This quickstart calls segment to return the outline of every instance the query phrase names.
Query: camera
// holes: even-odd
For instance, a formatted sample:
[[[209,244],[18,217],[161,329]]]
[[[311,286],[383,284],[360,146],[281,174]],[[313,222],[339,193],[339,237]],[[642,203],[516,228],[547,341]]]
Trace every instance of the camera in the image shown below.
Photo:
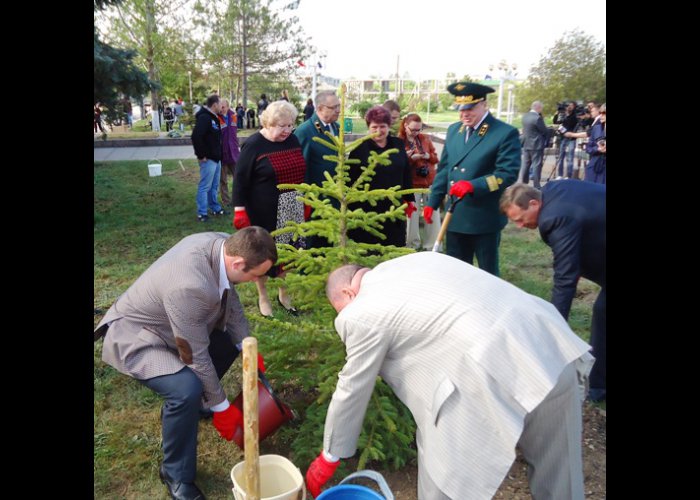
[[[606,147],[606,138],[607,137],[603,136],[596,141],[598,146],[600,147],[601,146]]]
[[[429,167],[425,166],[420,166],[422,167],[417,167],[416,172],[419,177],[427,177],[429,174]]]

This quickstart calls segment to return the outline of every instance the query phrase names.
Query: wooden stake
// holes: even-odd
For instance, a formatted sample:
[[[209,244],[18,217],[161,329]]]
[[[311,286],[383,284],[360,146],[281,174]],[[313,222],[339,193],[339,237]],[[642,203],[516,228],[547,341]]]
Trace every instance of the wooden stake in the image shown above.
[[[248,500],[260,500],[259,453],[258,395],[257,339],[253,337],[246,337],[243,341],[243,381],[244,441],[245,481]]]

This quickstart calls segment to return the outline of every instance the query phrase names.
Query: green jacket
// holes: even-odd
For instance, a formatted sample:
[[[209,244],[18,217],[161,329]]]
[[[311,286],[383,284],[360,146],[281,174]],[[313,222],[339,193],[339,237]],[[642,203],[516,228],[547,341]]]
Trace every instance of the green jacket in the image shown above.
[[[507,224],[507,218],[499,211],[499,200],[503,191],[517,180],[521,161],[521,147],[517,129],[495,118],[490,113],[465,144],[465,132],[461,122],[453,123],[448,129],[444,146],[436,175],[431,190],[429,205],[434,209],[438,207],[453,184],[461,180],[469,180],[474,188],[474,193],[466,196],[456,207],[448,228],[449,231],[467,234],[482,234],[500,231]],[[448,201],[446,209],[451,205]]]
[[[334,151],[319,143],[311,139],[314,137],[319,137],[330,141],[323,131],[321,122],[316,113],[314,113],[309,120],[304,121],[294,132],[298,139],[301,145],[303,154],[306,164],[306,172],[304,182],[320,186],[325,179],[324,172],[328,171],[331,176],[335,175],[336,163],[323,159],[323,155],[335,155]],[[338,135],[339,127],[339,123],[335,122],[330,125],[334,128],[335,135]]]

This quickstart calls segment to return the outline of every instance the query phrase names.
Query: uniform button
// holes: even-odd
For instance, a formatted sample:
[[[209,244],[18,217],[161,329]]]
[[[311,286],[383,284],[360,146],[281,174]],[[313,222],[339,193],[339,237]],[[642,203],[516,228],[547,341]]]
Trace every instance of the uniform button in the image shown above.
[[[458,167],[456,166],[452,168],[454,169],[452,170],[457,170]]]
[[[463,168],[459,171],[464,172],[465,172],[465,168]]]
[[[450,181],[450,183],[452,186],[455,182],[456,181]]]

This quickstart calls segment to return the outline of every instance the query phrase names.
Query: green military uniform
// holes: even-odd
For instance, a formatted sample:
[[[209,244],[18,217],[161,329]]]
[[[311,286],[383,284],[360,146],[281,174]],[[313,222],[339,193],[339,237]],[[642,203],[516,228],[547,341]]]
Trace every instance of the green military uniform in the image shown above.
[[[317,136],[330,142],[330,138],[326,135],[323,123],[315,112],[309,119],[303,122],[294,132],[300,142],[306,165],[306,170],[304,182],[320,186],[325,179],[324,172],[328,172],[333,177],[338,163],[323,159],[323,155],[336,155],[335,151],[312,139]],[[306,240],[306,248],[314,248],[331,246],[326,239],[319,236],[309,236]],[[335,136],[339,135],[339,126],[338,122],[327,124]],[[339,203],[336,199],[331,198],[332,205],[339,209]]]
[[[298,139],[301,145],[304,158],[307,165],[305,179],[305,183],[314,184],[320,186],[325,179],[324,172],[328,171],[331,176],[335,175],[335,170],[337,163],[323,159],[323,155],[333,155],[337,153],[312,139],[314,137],[319,137],[329,141],[330,139],[325,135],[323,125],[317,114],[314,112],[310,119],[303,122],[294,132]],[[339,134],[339,124],[336,122],[329,124],[336,136]]]
[[[500,242],[500,232],[507,223],[507,218],[499,211],[499,200],[503,191],[517,180],[520,166],[521,148],[517,129],[495,118],[487,113],[480,125],[469,136],[469,140],[465,143],[467,128],[462,122],[453,123],[448,129],[437,173],[432,186],[429,206],[436,210],[453,184],[459,181],[469,181],[474,189],[473,194],[466,195],[456,207],[448,227],[446,253],[471,263],[475,252],[479,268],[498,276],[498,246]],[[485,94],[494,91],[490,87],[469,83],[452,84],[448,90],[459,96],[457,102],[462,104],[461,110],[485,100]],[[463,92],[454,89],[454,85],[462,85]]]

